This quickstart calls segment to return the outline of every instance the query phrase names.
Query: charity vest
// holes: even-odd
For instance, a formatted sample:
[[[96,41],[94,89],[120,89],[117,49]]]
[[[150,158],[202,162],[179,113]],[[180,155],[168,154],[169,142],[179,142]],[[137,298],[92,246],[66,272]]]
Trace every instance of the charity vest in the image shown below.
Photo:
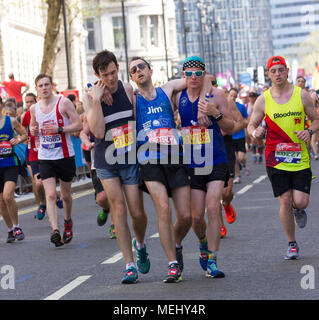
[[[124,168],[132,164],[132,160],[136,160],[135,135],[135,130],[132,104],[128,98],[124,87],[120,79],[118,82],[118,89],[113,95],[112,93],[113,102],[112,106],[108,106],[103,102],[101,102],[101,106],[103,114],[105,126],[105,135],[104,139],[99,139],[95,137],[95,147],[94,158],[95,168],[100,169],[116,170]]]
[[[169,99],[163,90],[159,86],[156,89],[156,98],[152,100],[147,100],[141,95],[137,93],[136,102],[136,124],[138,136],[137,135],[138,155],[138,161],[140,162],[150,160],[170,159],[173,154],[176,154],[178,158],[181,153],[181,144],[180,137],[176,129],[172,107]]]
[[[207,128],[201,128],[197,123],[198,103],[200,98],[197,98],[192,104],[187,94],[187,89],[182,91],[179,101],[179,112],[181,119],[181,126],[182,124],[181,132],[184,148],[184,156],[191,161],[188,161],[188,167],[202,167],[208,165],[217,165],[223,162],[227,163],[227,160],[223,137],[217,123],[213,117],[209,116],[212,124]],[[189,148],[191,152],[190,156],[186,154]],[[205,157],[205,163],[200,163],[203,158]],[[196,156],[198,160],[196,162]]]
[[[35,139],[35,145],[38,150],[38,160],[56,160],[70,157],[74,156],[74,151],[70,133],[47,133],[43,127],[47,125],[61,126],[63,127],[69,125],[69,119],[62,114],[60,108],[60,102],[62,98],[61,96],[57,98],[57,102],[55,106],[50,113],[47,114],[42,112],[40,108],[40,103],[38,102],[35,107],[36,119],[39,125],[39,141],[37,136]]]
[[[267,126],[266,149],[265,147],[266,166],[275,168],[280,170],[291,171],[299,171],[310,167],[308,151],[305,142],[298,139],[294,131],[300,131],[305,129],[305,114],[301,98],[301,88],[294,86],[292,97],[286,104],[280,105],[275,102],[271,95],[270,89],[264,92],[265,102],[265,121]]]
[[[8,167],[17,166],[18,164],[17,158],[14,154],[14,146],[9,142],[13,137],[14,139],[14,131],[12,126],[11,119],[9,116],[5,116],[3,125],[0,129],[0,167]]]

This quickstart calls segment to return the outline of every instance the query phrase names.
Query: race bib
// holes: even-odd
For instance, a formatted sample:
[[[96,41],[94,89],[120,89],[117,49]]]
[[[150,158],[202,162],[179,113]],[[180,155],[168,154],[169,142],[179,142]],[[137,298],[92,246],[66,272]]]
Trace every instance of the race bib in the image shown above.
[[[42,136],[41,139],[41,144],[42,148],[46,149],[50,149],[61,148],[62,146],[61,134],[47,134],[44,129],[41,129]]]
[[[183,140],[183,144],[200,145],[210,143],[211,141],[208,129],[204,128],[202,128],[199,126],[188,126],[190,127],[185,127],[181,128],[181,133]]]
[[[10,142],[6,141],[0,141],[0,157],[3,156],[4,156],[8,155],[12,153],[12,144]]]
[[[126,125],[111,129],[112,136],[115,148],[115,149],[119,149],[127,147],[129,152],[130,150],[134,140],[133,135],[133,131],[132,126],[130,123]]]
[[[292,163],[300,163],[301,161],[301,154],[302,156],[301,148],[301,144],[291,143],[281,143],[276,145],[275,158],[277,162]]]
[[[163,145],[177,145],[178,143],[176,140],[173,129],[169,128],[157,128],[159,129],[155,129],[148,132],[147,133],[148,138],[150,143],[162,144]]]

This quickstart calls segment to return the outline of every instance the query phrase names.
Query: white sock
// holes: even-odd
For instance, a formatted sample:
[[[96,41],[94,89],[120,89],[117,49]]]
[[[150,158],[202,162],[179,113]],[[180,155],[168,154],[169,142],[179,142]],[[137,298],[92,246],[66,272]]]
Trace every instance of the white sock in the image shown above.
[[[169,265],[173,264],[177,264],[178,263],[175,259],[175,261],[169,261]]]
[[[13,225],[14,230],[15,228],[19,228],[19,224],[15,225]]]
[[[138,250],[142,250],[140,249],[144,248],[144,244],[145,243],[141,244],[136,241],[136,246]]]
[[[133,262],[129,262],[131,263],[126,264],[126,269],[129,269],[131,267],[136,268],[135,263]]]

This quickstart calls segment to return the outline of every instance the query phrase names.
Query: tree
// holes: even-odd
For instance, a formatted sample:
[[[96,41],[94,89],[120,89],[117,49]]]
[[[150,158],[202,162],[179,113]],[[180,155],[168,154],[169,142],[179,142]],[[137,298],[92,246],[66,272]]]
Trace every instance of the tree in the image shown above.
[[[54,67],[56,56],[59,51],[58,45],[58,38],[60,29],[61,21],[61,16],[62,0],[46,0],[47,6],[48,6],[47,13],[47,22],[44,42],[42,63],[41,66],[41,73],[45,73],[52,76],[53,74]]]

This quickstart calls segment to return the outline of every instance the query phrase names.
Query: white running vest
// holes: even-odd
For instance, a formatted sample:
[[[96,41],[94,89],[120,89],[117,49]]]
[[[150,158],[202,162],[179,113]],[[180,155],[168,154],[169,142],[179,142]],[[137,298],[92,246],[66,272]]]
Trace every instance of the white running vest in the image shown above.
[[[46,114],[41,111],[39,101],[36,105],[35,110],[36,116],[36,120],[39,125],[39,131],[40,145],[38,151],[38,160],[56,160],[70,157],[74,156],[73,142],[72,144],[70,133],[52,134],[46,133],[43,127],[46,125],[62,126],[63,127],[69,125],[69,119],[63,116],[63,115],[60,111],[60,102],[62,97],[60,96],[57,101],[56,105],[50,113]]]

